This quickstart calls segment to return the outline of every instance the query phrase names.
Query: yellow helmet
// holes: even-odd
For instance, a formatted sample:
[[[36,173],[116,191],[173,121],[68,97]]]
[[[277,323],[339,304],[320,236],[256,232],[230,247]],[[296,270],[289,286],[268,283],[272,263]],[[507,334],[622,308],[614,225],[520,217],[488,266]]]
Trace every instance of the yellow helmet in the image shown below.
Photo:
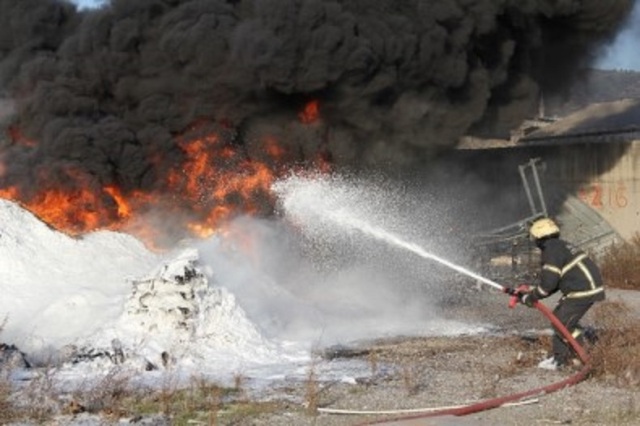
[[[546,238],[552,236],[558,236],[560,232],[558,225],[552,220],[548,218],[542,218],[533,222],[529,230],[530,237],[534,240]]]

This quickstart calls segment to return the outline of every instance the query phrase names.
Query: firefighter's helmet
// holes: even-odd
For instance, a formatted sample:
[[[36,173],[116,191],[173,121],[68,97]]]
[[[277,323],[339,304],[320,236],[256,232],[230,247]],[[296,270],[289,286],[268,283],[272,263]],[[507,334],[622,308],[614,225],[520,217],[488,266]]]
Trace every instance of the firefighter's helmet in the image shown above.
[[[558,226],[552,219],[548,218],[542,218],[533,222],[529,230],[529,233],[532,240],[536,240],[550,237],[554,236],[558,236],[560,234],[560,230]]]

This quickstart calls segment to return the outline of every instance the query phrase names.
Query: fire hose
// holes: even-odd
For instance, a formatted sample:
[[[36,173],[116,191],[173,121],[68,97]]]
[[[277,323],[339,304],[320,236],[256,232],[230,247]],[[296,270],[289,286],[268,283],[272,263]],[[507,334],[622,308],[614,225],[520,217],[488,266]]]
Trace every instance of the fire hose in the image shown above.
[[[538,396],[554,392],[577,383],[585,379],[592,367],[587,353],[550,309],[539,301],[535,301],[532,306],[536,308],[541,314],[549,320],[555,329],[566,341],[576,353],[582,363],[582,368],[576,373],[558,382],[526,391],[490,399],[462,406],[444,407],[440,409],[432,409],[421,413],[405,415],[364,423],[362,425],[371,425],[403,420],[409,420],[448,415],[457,416],[463,416],[495,408],[522,400],[528,397]],[[497,288],[511,296],[509,305],[512,309],[518,303],[521,287],[517,288],[504,287],[487,279],[485,282]]]

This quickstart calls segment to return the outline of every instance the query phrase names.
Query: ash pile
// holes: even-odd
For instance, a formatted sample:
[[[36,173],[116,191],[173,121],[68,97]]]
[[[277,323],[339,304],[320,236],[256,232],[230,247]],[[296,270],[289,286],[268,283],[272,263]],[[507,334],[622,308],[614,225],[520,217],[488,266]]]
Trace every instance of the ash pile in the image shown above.
[[[189,259],[177,266],[182,267],[182,271],[176,275],[169,270],[169,265],[165,265],[162,272],[158,276],[132,282],[133,289],[126,308],[128,316],[138,323],[140,327],[151,333],[158,332],[184,332],[184,338],[195,336],[197,317],[200,313],[199,301],[205,297],[208,291],[208,281],[196,264],[195,260]]]
[[[186,343],[197,335],[197,321],[202,309],[202,304],[211,291],[207,278],[201,271],[195,260],[186,258],[163,266],[159,273],[154,276],[138,280],[131,280],[132,290],[126,304],[123,320],[136,335],[158,337],[172,345],[176,343]],[[113,338],[109,347],[75,346],[67,348],[69,363],[77,363],[101,359],[120,365],[133,356],[132,349],[123,347],[121,339]],[[148,371],[163,367],[168,367],[173,358],[168,348],[160,351],[160,356],[142,360],[144,369]]]
[[[69,345],[58,352],[58,364],[70,368],[75,368],[84,364],[92,370],[101,369],[105,370],[118,366],[139,371],[168,370],[179,370],[182,364],[193,366],[201,361],[205,365],[210,361],[230,358],[242,361],[244,354],[258,358],[254,353],[257,347],[266,356],[277,350],[274,344],[263,337],[260,330],[248,319],[245,312],[238,304],[234,295],[224,287],[217,285],[214,275],[200,264],[198,250],[189,249],[163,264],[147,277],[131,280],[131,292],[125,303],[122,315],[116,323],[81,344]]]

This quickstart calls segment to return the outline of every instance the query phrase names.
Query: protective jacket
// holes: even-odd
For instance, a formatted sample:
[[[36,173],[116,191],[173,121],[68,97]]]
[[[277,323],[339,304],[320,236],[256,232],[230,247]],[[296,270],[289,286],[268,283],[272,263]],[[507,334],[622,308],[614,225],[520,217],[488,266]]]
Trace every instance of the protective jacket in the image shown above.
[[[571,247],[567,242],[558,238],[549,238],[540,242],[541,256],[541,277],[540,284],[532,290],[536,298],[541,299],[560,291],[565,299],[576,299],[593,302],[603,300],[605,296],[602,277],[596,264],[584,253]]]

